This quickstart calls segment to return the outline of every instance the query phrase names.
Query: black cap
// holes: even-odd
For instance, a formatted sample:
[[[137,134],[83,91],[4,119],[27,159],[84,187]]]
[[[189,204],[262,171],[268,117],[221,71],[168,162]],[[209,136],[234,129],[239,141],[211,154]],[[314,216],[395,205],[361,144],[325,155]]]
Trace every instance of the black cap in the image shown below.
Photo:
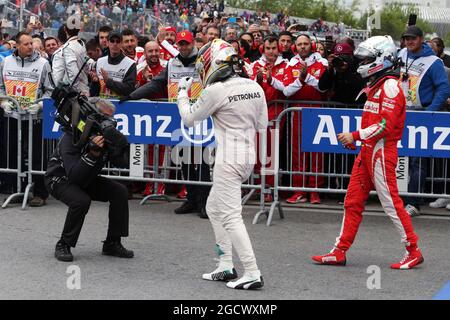
[[[404,33],[403,32],[402,38],[407,37],[423,37],[423,31],[418,27],[414,25],[411,26],[410,25]]]
[[[111,40],[113,38],[117,38],[121,41],[122,41],[122,37],[121,33],[117,32],[111,32],[109,35],[108,40]]]

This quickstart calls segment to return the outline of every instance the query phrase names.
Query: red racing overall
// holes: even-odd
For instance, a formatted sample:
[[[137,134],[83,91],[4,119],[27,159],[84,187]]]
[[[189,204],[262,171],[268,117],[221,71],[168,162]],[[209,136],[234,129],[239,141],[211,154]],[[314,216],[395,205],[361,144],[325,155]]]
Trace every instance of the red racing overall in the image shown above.
[[[363,111],[361,129],[352,133],[355,141],[360,140],[363,144],[360,152],[354,164],[344,204],[344,216],[340,235],[334,246],[346,252],[352,244],[354,240],[360,224],[364,207],[370,191],[375,188],[385,213],[390,217],[401,236],[401,241],[408,247],[416,247],[418,237],[414,232],[410,217],[404,209],[403,202],[398,193],[395,169],[397,164],[397,144],[402,136],[406,113],[406,100],[397,78],[390,76],[384,76],[366,90],[368,98]]]

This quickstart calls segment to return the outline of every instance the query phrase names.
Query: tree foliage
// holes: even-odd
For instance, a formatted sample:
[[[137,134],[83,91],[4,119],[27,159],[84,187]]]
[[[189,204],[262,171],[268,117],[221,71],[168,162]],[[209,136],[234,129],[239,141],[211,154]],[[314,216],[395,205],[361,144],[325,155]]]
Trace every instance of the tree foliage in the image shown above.
[[[380,28],[372,28],[372,36],[379,35],[391,35],[394,40],[400,40],[402,34],[405,30],[407,28],[408,18],[411,13],[417,13],[416,9],[412,5],[405,10],[404,10],[401,5],[395,3],[391,3],[383,7],[379,15],[380,19]],[[418,18],[416,25],[423,30],[424,33],[429,33],[433,31],[430,25],[426,22]],[[361,17],[359,25],[362,29],[366,27],[367,17],[367,13]],[[369,14],[374,15],[375,14],[374,9]]]
[[[228,4],[233,7],[249,9],[259,11],[268,11],[274,13],[282,12],[290,16],[294,16],[312,19],[322,18],[324,20],[338,23],[342,21],[347,25],[355,26],[359,22],[353,16],[352,8],[345,8],[342,0],[252,0],[229,0]]]
[[[338,23],[343,22],[348,26],[355,28],[366,29],[367,17],[368,13],[363,14],[360,19],[355,19],[354,14],[358,9],[358,7],[362,0],[354,0],[350,8],[346,8],[342,0],[227,0],[230,6],[249,9],[259,11],[269,11],[273,13],[282,12],[291,16],[295,16],[312,19],[316,19],[320,17],[326,21]],[[408,17],[410,13],[416,13],[417,9],[411,6],[405,10],[398,4],[392,3],[384,6],[380,13],[381,29],[372,29],[372,35],[381,35],[388,34],[392,36],[395,40],[399,40],[406,27]],[[418,18],[417,24],[425,33],[429,33],[433,30],[428,23]],[[372,10],[371,15],[375,12]]]

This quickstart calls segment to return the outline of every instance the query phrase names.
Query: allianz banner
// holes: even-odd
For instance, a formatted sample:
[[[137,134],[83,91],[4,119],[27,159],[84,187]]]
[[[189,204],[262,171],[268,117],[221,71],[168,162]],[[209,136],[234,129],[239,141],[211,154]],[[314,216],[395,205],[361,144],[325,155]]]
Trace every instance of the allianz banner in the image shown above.
[[[337,134],[344,132],[350,132],[355,131],[361,127],[362,110],[344,109],[312,108],[304,108],[302,111],[302,151],[311,152],[340,153],[355,153],[359,152],[359,148],[355,151],[344,148],[341,143],[337,140]],[[398,144],[399,156],[405,156],[429,157],[442,158],[450,158],[450,113],[442,112],[408,111],[406,117],[402,140]],[[361,143],[357,142],[357,147],[360,147]]]
[[[147,144],[174,145],[185,146],[189,145],[206,146],[214,144],[214,130],[212,118],[205,120],[194,127],[188,128],[183,125],[176,103],[145,101],[138,101],[126,102],[119,104],[117,100],[111,100],[117,108],[114,117],[117,122],[117,129],[121,131],[127,138],[129,143],[138,144]],[[54,121],[54,117],[56,110],[51,99],[44,100],[43,115],[43,122],[44,126],[43,135],[43,139],[58,139],[61,135],[61,129],[59,124]]]

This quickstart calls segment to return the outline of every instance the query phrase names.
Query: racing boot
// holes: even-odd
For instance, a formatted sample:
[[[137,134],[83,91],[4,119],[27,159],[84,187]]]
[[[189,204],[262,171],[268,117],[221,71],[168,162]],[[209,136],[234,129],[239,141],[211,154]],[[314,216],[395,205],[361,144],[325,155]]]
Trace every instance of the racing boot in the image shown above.
[[[202,275],[203,280],[218,281],[229,281],[237,278],[237,273],[233,265],[233,264],[223,262],[219,262],[216,269],[210,273],[206,273]]]
[[[219,258],[215,258],[215,260],[219,261],[215,270],[210,273],[206,273],[202,275],[202,279],[213,281],[227,281],[232,280],[237,278],[237,273],[234,267],[231,258],[229,261],[223,259],[225,253],[217,243],[215,249],[215,250]]]
[[[345,251],[342,250],[338,248],[333,248],[330,253],[320,256],[313,256],[312,259],[316,262],[320,264],[327,265],[345,265],[346,263],[346,256]]]
[[[245,272],[243,276],[239,279],[235,281],[231,281],[226,284],[228,288],[236,289],[253,290],[262,288],[264,285],[264,281],[260,271],[258,269],[257,271],[249,272]]]
[[[424,259],[421,253],[421,252],[417,246],[409,246],[411,247],[406,247],[406,252],[403,258],[400,262],[392,264],[390,268],[395,269],[402,270],[411,269],[420,264],[424,262]]]

